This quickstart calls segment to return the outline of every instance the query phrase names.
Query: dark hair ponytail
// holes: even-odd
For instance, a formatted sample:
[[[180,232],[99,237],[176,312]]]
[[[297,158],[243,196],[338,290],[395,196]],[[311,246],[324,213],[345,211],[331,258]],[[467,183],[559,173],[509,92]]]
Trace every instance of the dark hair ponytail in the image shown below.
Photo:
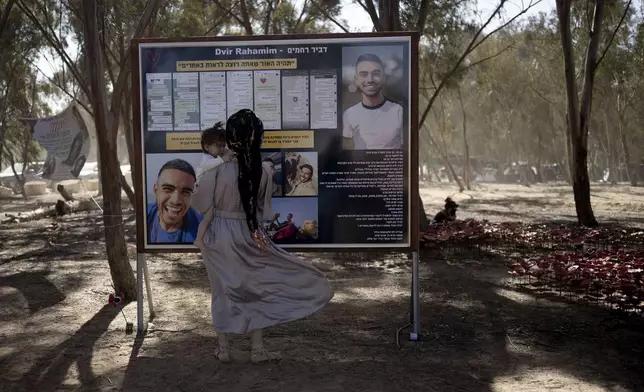
[[[247,219],[247,223],[251,233],[255,233],[259,228],[259,224],[257,218],[257,198],[263,170],[262,167],[262,161],[260,149],[263,142],[264,128],[261,120],[256,116],[254,112],[248,109],[243,109],[232,115],[228,119],[226,125],[226,138],[229,149],[236,153],[239,166],[238,183],[238,187],[242,203]]]

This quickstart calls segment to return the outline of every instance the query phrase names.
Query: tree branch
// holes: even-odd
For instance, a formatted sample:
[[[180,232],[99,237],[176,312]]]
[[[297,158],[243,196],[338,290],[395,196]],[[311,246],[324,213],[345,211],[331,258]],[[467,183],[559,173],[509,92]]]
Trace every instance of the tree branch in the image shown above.
[[[263,34],[267,35],[268,34],[269,34],[272,17],[274,9],[274,0],[266,0],[267,9],[265,13],[265,17],[263,23]]]
[[[418,10],[418,17],[416,25],[416,30],[422,34],[423,34],[427,17],[429,9],[429,0],[422,0],[421,4]]]
[[[496,58],[509,49],[512,48],[514,49],[517,42],[514,42],[509,45],[498,52],[494,54],[469,64],[465,67],[460,70],[462,72],[481,64],[482,63],[489,60]]]
[[[61,0],[61,2],[65,4],[65,5],[74,15],[78,20],[82,20],[81,12],[80,11],[78,7],[74,6],[74,5],[72,2],[68,1],[63,1]]]
[[[323,15],[323,16],[329,20],[337,26],[344,32],[346,33],[350,33],[350,30],[343,25],[328,13],[322,6],[318,4],[317,0],[311,0],[312,5],[316,7]]]
[[[110,56],[118,62],[112,52],[109,48],[107,44],[106,35],[107,30],[105,20],[105,7],[104,3],[100,3],[97,8],[98,14],[98,21],[101,25],[101,28],[99,32],[99,37],[101,44],[102,48],[103,57],[107,70],[108,76],[113,87],[116,81],[114,76],[113,63]]]
[[[593,21],[591,28],[589,43],[588,43],[584,68],[584,82],[581,94],[581,101],[579,109],[580,125],[579,134],[577,135],[583,146],[587,146],[588,130],[588,125],[590,121],[591,108],[592,104],[592,97],[597,61],[597,53],[599,45],[601,26],[603,18],[604,8],[604,4],[603,0],[596,0]]]
[[[88,106],[81,101],[73,94],[69,92],[65,86],[64,86],[58,81],[53,78],[49,77],[35,62],[29,59],[23,55],[23,58],[27,61],[34,67],[47,79],[62,92],[70,98],[77,103],[90,114],[92,113]]]
[[[45,28],[35,15],[22,3],[22,0],[18,0],[16,3],[21,10],[36,26],[43,34],[46,39],[57,53],[65,64],[74,75],[80,88],[81,88],[86,96],[90,96],[89,88],[78,69],[72,61],[64,49],[63,45],[57,37]]]
[[[115,138],[117,133],[121,106],[119,103],[122,97],[123,91],[127,85],[128,79],[130,73],[129,60],[130,62],[129,51],[126,51],[125,57],[119,66],[120,71],[115,86],[114,84],[110,105],[110,111],[112,115],[111,124],[109,124],[110,130]],[[140,38],[143,34],[153,15],[158,7],[159,0],[148,0],[146,6],[142,15],[138,22],[132,37],[132,39]]]
[[[434,93],[430,98],[428,103],[420,118],[419,124],[422,125],[425,121],[432,107],[432,106],[448,79],[452,77],[460,65],[473,49],[472,48],[481,33],[491,22],[494,17],[499,13],[506,1],[507,0],[501,0],[499,4],[492,14],[488,18],[486,22],[480,27],[470,42],[468,46],[447,75],[443,79],[437,87]]]
[[[538,91],[531,85],[528,85],[528,89],[529,88],[536,94],[545,101],[550,104],[554,106],[555,106],[555,103],[548,99],[542,94]]]
[[[374,4],[372,0],[356,0],[361,7],[368,13],[376,31],[381,31],[382,27],[380,23],[379,17]]]
[[[297,20],[294,27],[294,31],[292,32],[297,32],[297,30],[299,27],[302,19],[307,9],[308,4],[309,0],[304,0],[301,11]]]
[[[244,25],[244,21],[238,17],[235,13],[232,12],[232,9],[229,9],[223,6],[219,0],[213,0],[216,5],[222,10],[224,11],[230,16],[234,19],[241,25],[243,26]]]
[[[632,1],[633,0],[629,0],[622,15],[618,24],[612,33],[610,39],[596,63],[595,68],[598,68],[600,64],[604,58],[612,44],[615,38],[617,33],[624,21],[627,15],[631,5]]]
[[[8,0],[7,5],[6,3],[4,9],[0,14],[0,37],[1,37],[5,27],[8,20],[8,17],[11,11],[12,7],[14,3],[14,0]]]
[[[245,30],[247,35],[253,35],[253,31],[252,26],[249,15],[246,0],[240,0],[240,8],[242,16],[242,26],[243,26]]]
[[[526,13],[530,9],[542,1],[541,0],[531,1],[527,8],[518,13],[506,23],[491,32],[477,42],[477,40],[483,31],[491,22],[504,6],[507,0],[501,0],[496,8],[483,25],[479,28],[470,42],[466,49],[456,62],[452,68],[442,80],[436,89],[422,115],[419,124],[422,125],[430,113],[431,107],[449,79],[456,73],[461,64],[469,54],[484,42],[488,38],[493,34],[515,21],[520,16]]]
[[[220,16],[206,32],[204,32],[203,36],[206,36],[211,33],[211,32],[217,28],[219,28],[221,23],[224,21],[226,16],[225,15],[221,15],[223,16]]]

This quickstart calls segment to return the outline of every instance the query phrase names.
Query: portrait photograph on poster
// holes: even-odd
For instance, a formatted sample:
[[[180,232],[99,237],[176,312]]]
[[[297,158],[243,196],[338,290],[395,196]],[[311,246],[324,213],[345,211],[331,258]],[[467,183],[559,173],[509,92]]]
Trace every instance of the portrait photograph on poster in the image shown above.
[[[197,234],[199,224],[204,217],[191,206],[191,200],[196,180],[196,173],[204,157],[203,153],[184,153],[182,154],[146,154],[146,231],[147,242],[151,244],[193,244]]]
[[[272,197],[279,197],[283,196],[283,166],[282,162],[283,152],[265,152],[261,154],[262,160],[263,165],[269,168],[269,170],[272,174],[273,185],[272,188]]]
[[[292,197],[288,198],[277,198],[272,200],[272,207],[274,215],[273,220],[264,222],[264,226],[271,239],[277,244],[287,244],[310,243],[317,241],[318,237],[318,198],[310,197],[295,198]]]
[[[351,150],[387,150],[403,148],[403,136],[407,131],[404,127],[404,119],[409,106],[408,94],[409,86],[407,82],[408,74],[407,70],[408,66],[403,55],[403,48],[399,45],[380,45],[376,46],[343,46],[342,51],[342,91],[341,100],[343,111],[343,148]]]
[[[284,155],[284,174],[286,179],[285,184],[285,196],[291,197],[306,196],[318,196],[318,167],[317,152],[312,152],[286,152]]]

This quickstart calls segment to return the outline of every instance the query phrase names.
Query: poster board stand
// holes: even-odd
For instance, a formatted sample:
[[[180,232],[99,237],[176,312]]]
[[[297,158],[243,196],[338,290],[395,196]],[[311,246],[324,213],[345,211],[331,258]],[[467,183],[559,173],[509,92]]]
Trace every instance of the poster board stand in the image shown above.
[[[412,325],[412,330],[409,337],[410,341],[418,341],[420,338],[420,300],[419,296],[420,292],[419,281],[419,252],[416,250],[412,252],[412,287],[411,293],[412,315],[411,319]]]
[[[149,314],[149,321],[153,320],[155,316],[151,286],[147,261],[144,253],[137,253],[137,299],[137,335],[143,335],[147,330],[147,323],[144,318],[143,284],[145,283]]]
[[[281,173],[274,173],[273,211],[285,219],[263,223],[279,247],[291,252],[404,252],[411,256],[412,270],[410,340],[417,341],[420,335],[419,270],[419,231],[418,162],[418,56],[420,34],[416,32],[378,33],[199,37],[176,39],[133,39],[131,44],[135,161],[134,178],[137,220],[138,333],[146,331],[143,315],[144,282],[151,318],[154,313],[146,253],[199,253],[188,227],[180,227],[178,235],[164,231],[161,219],[174,219],[183,225],[196,221],[190,217],[190,193],[178,189],[194,189],[187,185],[180,187],[161,180],[164,167],[178,160],[196,169],[204,157],[200,142],[201,133],[241,109],[251,109],[262,119],[265,129],[262,158],[280,166]],[[284,224],[298,226],[292,242],[277,242]],[[159,188],[184,200],[168,209]],[[189,172],[176,169],[170,176],[190,176]]]

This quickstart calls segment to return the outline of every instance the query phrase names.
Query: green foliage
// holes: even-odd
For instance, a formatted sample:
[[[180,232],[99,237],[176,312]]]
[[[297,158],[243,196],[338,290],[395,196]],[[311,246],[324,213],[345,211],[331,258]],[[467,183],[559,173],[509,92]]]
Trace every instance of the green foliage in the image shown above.
[[[554,10],[548,14],[540,14],[492,36],[467,58],[464,72],[459,73],[441,98],[441,105],[445,106],[450,129],[442,132],[447,154],[462,155],[462,115],[455,91],[455,84],[461,89],[467,103],[468,137],[471,155],[505,163],[523,161],[560,164],[565,162],[566,152],[566,94],[563,82],[563,64],[557,17]],[[606,17],[601,33],[600,55],[606,51],[596,74],[589,142],[591,175],[596,178],[607,168],[616,169],[627,164],[637,164],[644,159],[644,87],[641,67],[644,62],[644,15],[635,7],[631,8],[615,34],[625,9],[626,1],[607,2]],[[574,2],[573,15],[573,44],[579,84],[583,77],[583,63],[592,9],[588,11],[586,2]],[[447,49],[448,45],[443,45],[437,55],[428,50],[423,57],[423,64],[433,64],[435,56],[444,56],[446,65],[454,61]],[[422,85],[432,87],[428,79],[441,80],[440,68],[421,67],[425,73]],[[436,110],[431,120],[431,126],[437,134],[444,120]],[[443,42],[456,42],[460,34],[467,41],[464,31]],[[453,45],[452,53],[458,53],[458,45]],[[477,63],[475,67],[467,68],[467,64]],[[626,163],[626,150],[631,154]],[[621,140],[622,130],[626,140]]]
[[[42,84],[34,84],[37,73],[33,66],[38,54],[39,49],[45,44],[41,35],[31,27],[26,19],[16,8],[8,16],[7,23],[0,38],[0,48],[2,48],[3,60],[0,64],[0,166],[5,167],[12,160],[22,163],[28,163],[37,158],[40,153],[38,145],[29,133],[27,128],[17,119],[24,117],[50,114],[49,108],[40,98],[39,93],[43,87]]]
[[[565,93],[561,53],[556,12],[536,15],[521,23],[516,23],[489,37],[452,72],[480,26],[480,22],[472,22],[478,4],[472,0],[364,0],[377,10],[376,19],[383,18],[392,1],[397,13],[397,29],[405,30],[422,29],[420,72],[420,110],[426,105],[441,80],[445,88],[432,112],[428,124],[448,154],[461,155],[463,115],[457,92],[461,91],[466,109],[471,154],[501,161],[522,160],[563,163],[565,156]],[[644,61],[644,31],[641,12],[633,6],[614,38],[612,33],[620,22],[627,1],[607,2],[605,23],[602,27],[600,53],[611,44],[598,69],[590,140],[591,158],[598,167],[624,158],[615,124],[623,123],[628,143],[632,147],[631,162],[637,162],[644,153],[644,92],[640,68]],[[56,73],[50,83],[39,83],[38,92],[41,97],[72,97],[87,105],[76,71],[84,82],[87,68],[82,50],[74,51],[74,47],[82,47],[81,0],[24,0],[36,19],[55,36],[55,42],[46,41],[21,11],[12,13],[7,30],[0,40],[5,55],[11,60],[0,64],[0,114],[6,114],[6,135],[18,135],[13,120],[31,109],[30,90],[22,88],[35,74],[33,64],[39,52],[51,53],[52,44],[60,45],[75,55]],[[174,37],[255,34],[319,33],[337,31],[342,4],[339,0],[262,0],[241,2],[232,0],[165,0],[154,15],[145,36]],[[102,0],[99,7],[101,36],[104,52],[107,84],[111,87],[119,73],[132,36],[146,4],[145,0]],[[576,67],[581,70],[592,12],[588,2],[573,2],[573,37]],[[47,108],[39,102],[35,107],[43,114]],[[578,72],[580,82],[584,73]]]

